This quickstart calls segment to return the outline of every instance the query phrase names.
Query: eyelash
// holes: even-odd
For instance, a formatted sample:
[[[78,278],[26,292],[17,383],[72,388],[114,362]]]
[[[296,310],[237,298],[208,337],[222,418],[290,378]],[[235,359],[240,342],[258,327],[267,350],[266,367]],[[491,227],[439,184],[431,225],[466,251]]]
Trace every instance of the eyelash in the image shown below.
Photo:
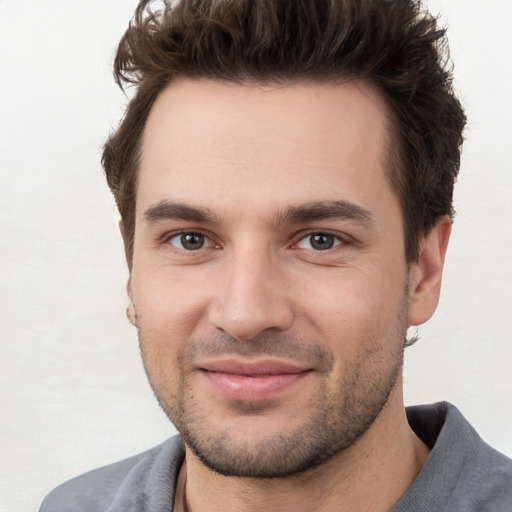
[[[327,230],[314,230],[306,233],[302,235],[298,241],[294,243],[293,248],[299,248],[300,250],[299,244],[316,235],[318,236],[331,237],[334,239],[334,245],[325,249],[318,249],[313,252],[327,252],[340,246],[346,245],[350,245],[351,241],[347,235],[342,236],[342,235],[338,233],[334,233]]]
[[[327,230],[314,230],[300,235],[300,238],[290,247],[293,249],[300,249],[311,250],[316,253],[327,252],[340,246],[352,245],[353,241],[348,235],[341,236],[339,233],[334,233]],[[169,245],[173,248],[180,251],[192,253],[201,251],[202,249],[215,248],[221,247],[213,241],[212,237],[198,230],[184,230],[167,234],[163,240],[163,243]],[[186,249],[172,244],[171,242],[174,238],[186,236],[187,235],[194,235],[203,237],[205,242],[209,242],[207,246],[202,245],[196,249]],[[332,246],[324,249],[316,249],[302,248],[298,245],[314,235],[328,237],[332,237],[334,240]]]
[[[165,236],[163,243],[167,244],[175,249],[180,250],[186,252],[198,252],[199,250],[217,246],[212,240],[212,237],[198,230],[184,230],[177,232],[171,233]],[[205,241],[210,241],[207,247],[203,246],[195,250],[188,250],[184,248],[180,248],[173,245],[171,242],[174,238],[186,236],[187,235],[194,235],[203,237]]]

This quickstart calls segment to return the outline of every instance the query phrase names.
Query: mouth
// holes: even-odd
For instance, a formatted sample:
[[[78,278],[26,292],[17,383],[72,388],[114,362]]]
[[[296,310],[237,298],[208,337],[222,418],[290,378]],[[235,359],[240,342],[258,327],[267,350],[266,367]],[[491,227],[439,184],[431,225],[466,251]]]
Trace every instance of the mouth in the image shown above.
[[[313,369],[280,360],[263,360],[255,362],[232,359],[211,361],[201,365],[200,370],[211,390],[225,399],[239,401],[261,401],[270,399],[286,391],[300,382],[311,373]]]

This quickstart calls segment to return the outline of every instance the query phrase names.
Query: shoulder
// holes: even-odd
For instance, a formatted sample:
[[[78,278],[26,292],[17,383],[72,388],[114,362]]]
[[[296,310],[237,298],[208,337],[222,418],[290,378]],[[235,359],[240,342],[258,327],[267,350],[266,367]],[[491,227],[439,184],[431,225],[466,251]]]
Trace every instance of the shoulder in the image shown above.
[[[179,437],[175,436],[160,445],[142,453],[115,463],[88,472],[64,483],[55,489],[44,499],[39,512],[97,512],[109,510],[116,511],[143,511],[149,504],[147,498],[147,492],[149,488],[153,488],[158,492],[152,492],[153,499],[166,502],[174,500],[174,484],[184,456],[184,450],[183,445]],[[165,486],[160,485],[165,481]]]
[[[512,511],[512,460],[496,450],[478,438],[473,452],[467,456],[464,470],[461,475],[465,483],[466,500],[471,497],[472,503],[479,512],[492,512],[496,510],[505,511]]]
[[[431,448],[430,456],[416,480],[397,507],[396,511],[415,509],[419,503],[429,503],[429,510],[447,510],[458,512],[512,511],[512,460],[485,443],[456,407],[446,402],[442,402],[433,405],[408,408],[407,413],[409,423],[420,439]]]

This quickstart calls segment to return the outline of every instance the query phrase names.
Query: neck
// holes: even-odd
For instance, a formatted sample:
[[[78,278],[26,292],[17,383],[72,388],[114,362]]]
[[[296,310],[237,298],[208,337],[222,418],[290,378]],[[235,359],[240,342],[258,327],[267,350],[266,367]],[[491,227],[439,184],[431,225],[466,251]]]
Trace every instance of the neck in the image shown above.
[[[272,510],[278,512],[313,512],[321,510],[325,512],[367,511],[376,512],[390,511],[405,493],[416,477],[428,456],[428,449],[415,435],[408,425],[402,401],[401,397],[392,396],[370,429],[356,443],[321,466],[292,477],[269,479],[226,477],[216,474],[204,466],[187,447],[186,456],[187,465],[186,496],[190,512],[240,512],[249,511],[254,512]]]

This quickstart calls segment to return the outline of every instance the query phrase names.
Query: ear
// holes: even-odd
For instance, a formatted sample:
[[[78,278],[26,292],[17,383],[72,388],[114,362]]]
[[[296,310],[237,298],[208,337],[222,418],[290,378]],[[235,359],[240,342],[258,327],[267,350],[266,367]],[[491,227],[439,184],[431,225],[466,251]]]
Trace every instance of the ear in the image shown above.
[[[133,297],[131,285],[131,278],[130,276],[127,282],[127,293],[129,300],[129,302],[126,309],[126,313],[127,317],[131,324],[137,327],[137,319]]]
[[[417,261],[412,264],[409,273],[410,299],[408,325],[419,325],[430,319],[437,307],[439,299],[445,257],[452,226],[451,220],[447,215],[440,218],[427,236],[423,238],[420,244],[420,253]]]
[[[125,231],[124,224],[122,220],[123,219],[119,219],[118,223],[118,227],[122,238],[124,242],[125,236]]]
[[[128,319],[132,325],[137,326],[136,318],[135,305],[133,300],[133,296],[131,284],[131,275],[127,282],[127,293],[129,302],[126,308],[126,314]],[[123,221],[119,218],[118,224],[119,230],[124,242],[125,242],[125,230]]]

